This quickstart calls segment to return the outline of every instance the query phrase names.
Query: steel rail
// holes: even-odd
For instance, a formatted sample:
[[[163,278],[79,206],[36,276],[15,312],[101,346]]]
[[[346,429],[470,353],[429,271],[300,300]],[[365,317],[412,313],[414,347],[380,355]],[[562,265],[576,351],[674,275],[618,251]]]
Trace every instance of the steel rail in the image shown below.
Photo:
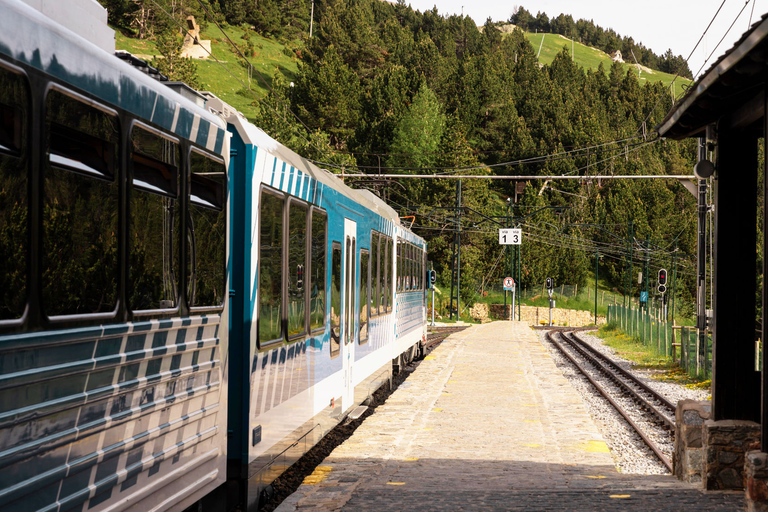
[[[672,411],[673,415],[677,407],[665,397],[654,390],[631,373],[624,369],[609,357],[601,353],[595,349],[578,336],[575,332],[570,332],[570,336],[576,340],[580,345],[586,349],[593,355],[611,366],[616,371],[651,395],[666,407]]]
[[[446,338],[453,333],[462,331],[469,326],[462,326],[460,327],[445,327],[435,328],[430,332],[428,334],[427,339],[423,346],[424,350],[425,349],[429,348],[438,343],[442,341]]]
[[[610,368],[602,361],[588,352],[585,346],[571,339],[572,333],[561,333],[561,337],[568,343],[586,360],[610,379],[625,392],[631,396],[633,400],[642,407],[648,409],[670,429],[674,429],[674,421],[660,411],[653,405],[625,382],[621,380],[620,376],[625,376],[627,372],[619,373]],[[636,379],[632,383],[640,383]],[[650,389],[645,386],[642,390]],[[655,392],[652,396],[656,398]],[[667,403],[662,403],[665,407]],[[613,367],[618,369],[618,366]]]
[[[546,337],[588,380],[598,391],[617,411],[636,432],[657,457],[671,473],[673,471],[672,464],[670,460],[642,430],[627,413],[592,377],[565,349],[560,342],[556,341],[550,332],[546,332]]]

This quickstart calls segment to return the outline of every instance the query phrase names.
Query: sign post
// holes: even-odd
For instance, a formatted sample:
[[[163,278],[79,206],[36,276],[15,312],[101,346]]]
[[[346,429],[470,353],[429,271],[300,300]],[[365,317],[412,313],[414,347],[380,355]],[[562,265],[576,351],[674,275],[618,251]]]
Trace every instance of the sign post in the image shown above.
[[[433,327],[435,326],[435,322],[434,318],[435,314],[434,299],[435,290],[436,276],[436,270],[429,270],[429,285],[431,289],[432,293],[432,303],[431,326]]]
[[[552,326],[552,308],[555,307],[555,303],[552,297],[554,286],[554,278],[548,277],[546,280],[546,287],[548,292],[549,298],[549,326]]]
[[[514,318],[515,296],[515,283],[513,277],[506,277],[503,281],[503,286],[505,293],[510,290],[512,293],[512,318]],[[506,309],[505,312],[506,315]]]

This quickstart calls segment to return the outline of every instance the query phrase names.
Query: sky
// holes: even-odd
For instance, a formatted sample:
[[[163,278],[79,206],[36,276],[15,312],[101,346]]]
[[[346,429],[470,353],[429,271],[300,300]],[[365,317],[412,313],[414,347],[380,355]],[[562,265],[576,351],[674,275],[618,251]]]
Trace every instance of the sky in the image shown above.
[[[480,26],[490,17],[494,21],[507,21],[517,6],[522,6],[534,16],[539,12],[545,12],[550,19],[562,13],[572,15],[575,21],[581,18],[587,19],[604,28],[612,28],[622,36],[630,36],[659,55],[671,49],[674,54],[687,58],[722,4],[723,6],[709,30],[689,60],[689,67],[696,77],[700,67],[705,71],[739,39],[749,26],[750,16],[753,24],[768,12],[768,0],[724,0],[692,0],[645,0],[641,2],[622,0],[607,2],[603,0],[532,0],[508,2],[493,0],[405,0],[414,9],[424,12],[436,6],[440,14],[464,14],[469,16]],[[727,32],[726,36],[717,48],[718,43]]]

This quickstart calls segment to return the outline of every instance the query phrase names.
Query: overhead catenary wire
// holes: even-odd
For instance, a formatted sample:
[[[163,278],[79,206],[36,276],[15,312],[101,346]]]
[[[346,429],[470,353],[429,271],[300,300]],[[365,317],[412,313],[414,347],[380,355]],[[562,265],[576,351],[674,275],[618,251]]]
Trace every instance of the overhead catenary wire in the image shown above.
[[[679,74],[682,69],[682,63],[676,71],[674,76],[664,95],[659,96],[656,102],[638,128],[637,132],[640,132],[651,117],[662,100],[674,85],[675,81],[679,78]],[[687,64],[713,24],[726,2],[726,0],[723,0],[719,7],[688,56],[685,60],[686,65]],[[694,74],[694,81],[696,77]]]

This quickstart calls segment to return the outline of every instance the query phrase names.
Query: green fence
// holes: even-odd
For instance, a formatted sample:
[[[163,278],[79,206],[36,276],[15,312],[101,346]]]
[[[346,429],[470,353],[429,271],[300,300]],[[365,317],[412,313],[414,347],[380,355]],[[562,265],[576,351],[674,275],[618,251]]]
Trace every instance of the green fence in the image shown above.
[[[705,379],[711,378],[711,333],[699,332],[697,328],[673,326],[670,322],[664,321],[661,310],[650,308],[637,309],[616,305],[608,305],[608,323],[614,323],[630,336],[637,339],[646,346],[652,348],[656,354],[661,355],[679,360],[681,366],[690,375]]]

